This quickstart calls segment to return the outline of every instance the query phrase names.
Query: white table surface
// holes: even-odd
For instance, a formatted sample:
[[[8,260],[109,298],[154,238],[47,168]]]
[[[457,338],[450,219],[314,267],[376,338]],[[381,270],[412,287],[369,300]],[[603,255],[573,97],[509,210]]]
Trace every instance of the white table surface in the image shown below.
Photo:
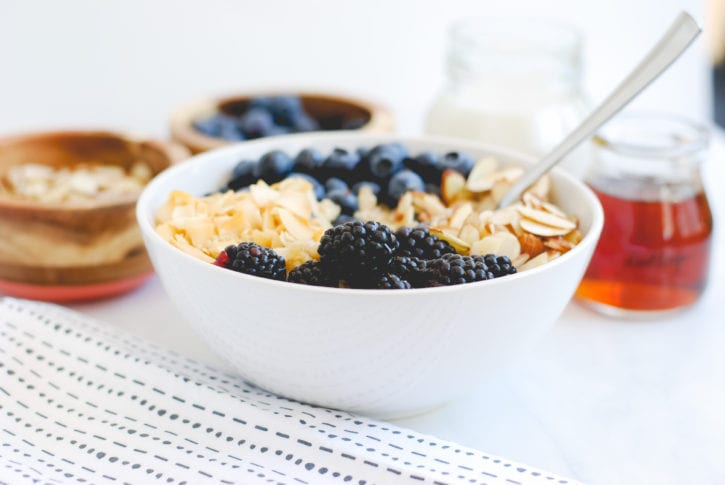
[[[417,417],[395,423],[594,484],[658,484],[725,483],[725,278],[724,237],[720,224],[725,213],[725,140],[720,133],[705,167],[706,183],[716,220],[710,283],[700,302],[685,311],[658,320],[640,321],[605,318],[571,302],[559,321],[531,353],[522,357],[516,366],[483,383],[469,397]],[[118,298],[70,307],[202,361],[224,366],[194,333],[169,300],[156,277],[140,289]]]

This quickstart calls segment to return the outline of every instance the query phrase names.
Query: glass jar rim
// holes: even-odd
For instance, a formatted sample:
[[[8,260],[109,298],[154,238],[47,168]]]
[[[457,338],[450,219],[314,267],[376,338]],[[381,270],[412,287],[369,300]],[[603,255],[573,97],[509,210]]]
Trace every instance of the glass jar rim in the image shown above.
[[[598,146],[609,150],[620,155],[642,158],[674,158],[693,154],[707,147],[709,142],[709,131],[706,126],[679,115],[649,112],[621,114],[611,121],[593,137],[594,143]]]
[[[522,17],[466,17],[453,22],[449,29],[449,38],[454,43],[464,46],[488,47],[504,52],[546,52],[556,56],[561,55],[578,55],[581,48],[582,38],[581,32],[572,25],[551,19],[541,19]]]

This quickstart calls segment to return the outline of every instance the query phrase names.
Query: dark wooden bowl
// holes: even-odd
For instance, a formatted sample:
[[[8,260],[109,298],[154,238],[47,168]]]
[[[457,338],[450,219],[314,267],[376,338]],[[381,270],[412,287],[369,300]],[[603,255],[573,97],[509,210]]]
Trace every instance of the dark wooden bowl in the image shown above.
[[[140,284],[152,271],[135,218],[136,196],[122,196],[101,202],[54,204],[6,197],[0,194],[0,291],[18,296],[57,301],[107,296]],[[13,165],[32,163],[49,165],[56,168],[92,162],[114,165],[128,168],[138,161],[146,164],[154,175],[189,156],[188,150],[174,143],[138,138],[123,134],[99,131],[75,131],[38,133],[0,138],[0,180]]]
[[[289,94],[280,92],[274,93],[264,92],[200,100],[181,107],[171,116],[170,127],[172,139],[184,145],[196,154],[205,151],[225,146],[235,142],[221,138],[208,136],[194,129],[193,122],[218,112],[234,115],[244,112],[249,99],[256,96],[271,96]],[[385,108],[374,103],[350,97],[315,93],[293,93],[300,97],[303,107],[308,114],[318,120],[338,119],[341,123],[355,119],[367,120],[358,130],[383,133],[394,131],[393,115]]]

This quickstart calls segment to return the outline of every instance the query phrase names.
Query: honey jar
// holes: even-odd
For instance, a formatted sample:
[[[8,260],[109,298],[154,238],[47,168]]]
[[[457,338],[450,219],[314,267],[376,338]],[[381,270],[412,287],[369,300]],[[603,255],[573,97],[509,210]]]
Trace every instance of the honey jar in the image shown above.
[[[679,117],[659,115],[631,115],[618,118],[594,138],[594,160],[585,179],[601,200],[605,217],[603,232],[590,264],[576,293],[578,300],[601,312],[613,315],[650,314],[674,310],[693,304],[704,290],[707,282],[713,224],[712,216],[701,178],[701,165],[706,155],[709,137],[706,128]]]

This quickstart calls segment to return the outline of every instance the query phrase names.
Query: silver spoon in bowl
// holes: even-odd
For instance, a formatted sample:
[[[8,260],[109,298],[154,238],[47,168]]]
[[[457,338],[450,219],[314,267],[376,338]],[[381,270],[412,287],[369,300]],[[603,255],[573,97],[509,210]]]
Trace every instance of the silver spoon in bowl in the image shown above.
[[[575,148],[590,137],[606,122],[623,108],[654,80],[666,70],[687,48],[700,33],[701,29],[688,13],[682,11],[659,41],[647,55],[635,68],[599,106],[576,128],[561,142],[537,163],[528,169],[522,176],[504,195],[498,205],[499,208],[507,206],[518,200],[522,193],[539,178],[550,170]]]

